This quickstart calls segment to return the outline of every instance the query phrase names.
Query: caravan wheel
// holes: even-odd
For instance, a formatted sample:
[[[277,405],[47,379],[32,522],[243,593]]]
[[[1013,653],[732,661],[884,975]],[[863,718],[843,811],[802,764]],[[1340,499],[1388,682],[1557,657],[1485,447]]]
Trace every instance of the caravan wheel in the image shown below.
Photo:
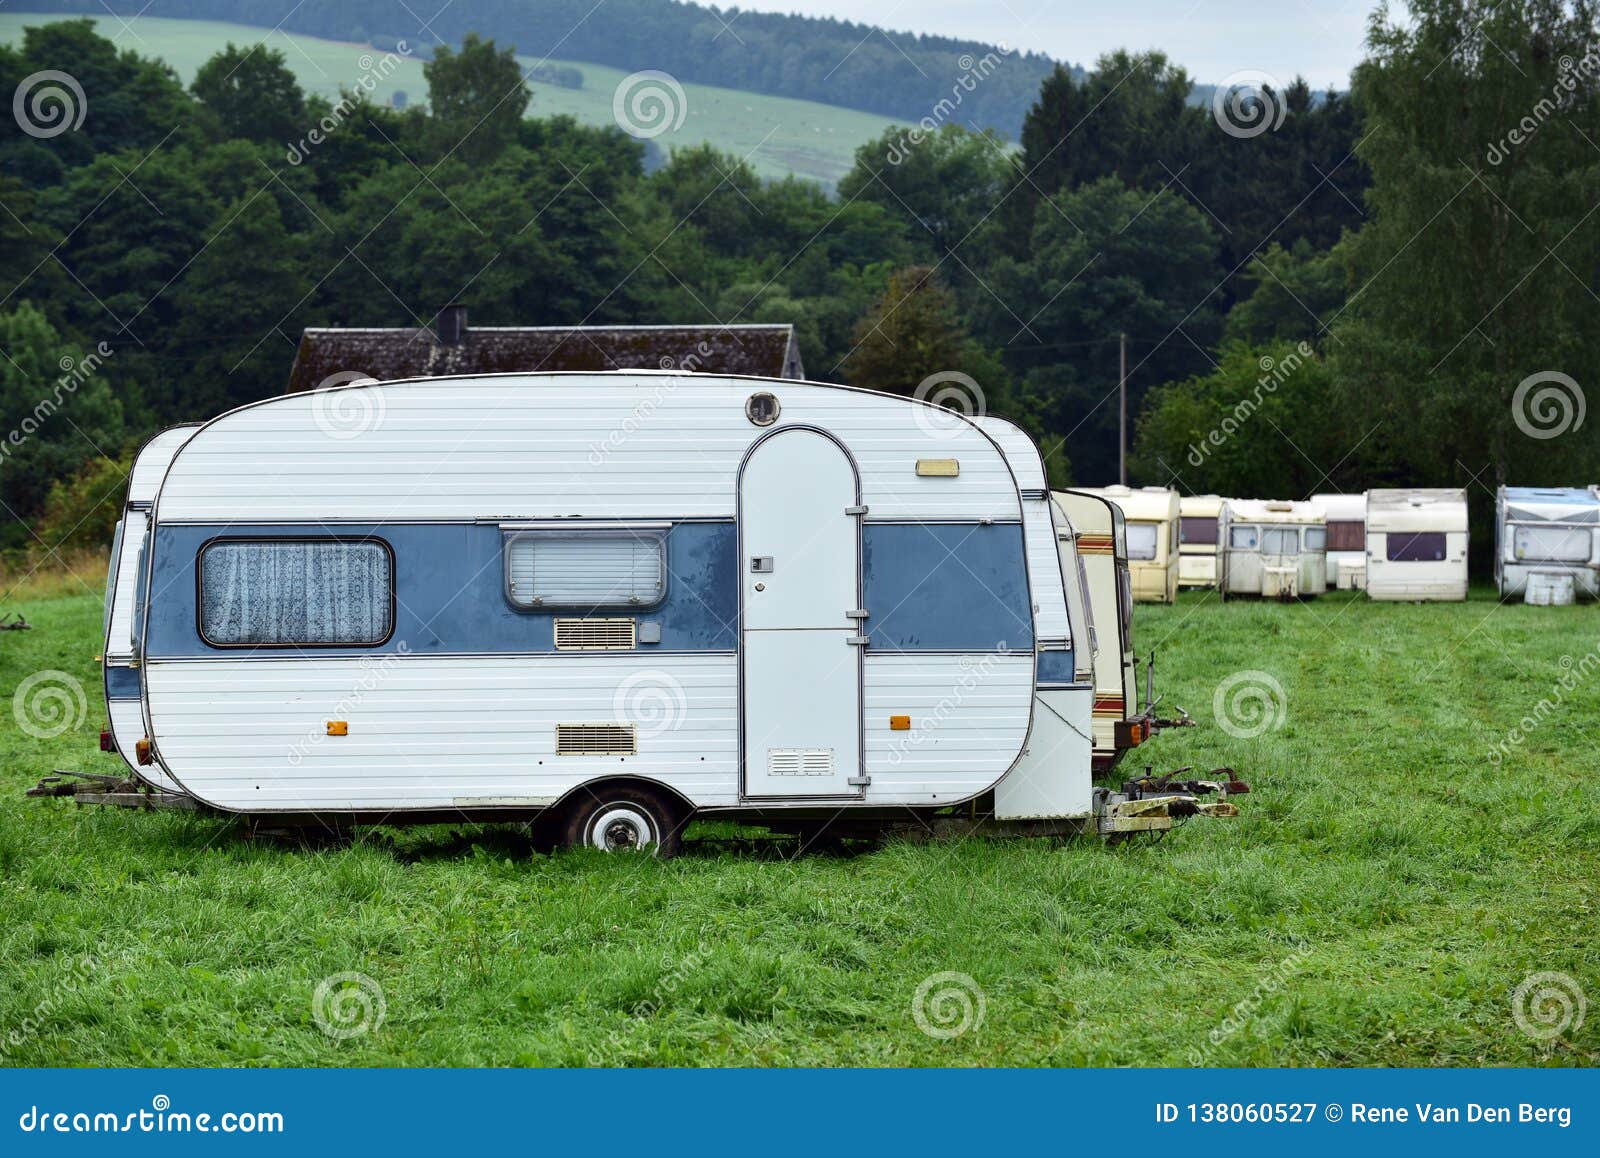
[[[584,847],[619,853],[645,852],[661,858],[674,857],[681,849],[682,822],[674,809],[662,795],[641,786],[627,785],[614,787],[601,786],[584,792],[583,797],[574,804],[568,818],[565,842],[568,847]]]

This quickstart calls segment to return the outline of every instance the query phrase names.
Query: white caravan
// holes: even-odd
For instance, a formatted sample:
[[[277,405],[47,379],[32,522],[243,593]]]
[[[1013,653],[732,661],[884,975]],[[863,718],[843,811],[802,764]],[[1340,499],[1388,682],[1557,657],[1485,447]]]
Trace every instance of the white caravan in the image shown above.
[[[1392,601],[1465,601],[1468,589],[1468,511],[1465,490],[1451,488],[1375,489],[1367,494],[1367,587],[1369,598]]]
[[[1179,571],[1178,584],[1180,588],[1216,588],[1221,572],[1222,542],[1220,530],[1224,500],[1216,495],[1197,495],[1180,497]]]
[[[1099,488],[1080,488],[1082,492],[1110,500],[1120,508],[1126,523],[1126,556],[1129,562],[1133,601],[1170,603],[1175,600],[1179,577],[1179,497],[1176,491],[1161,487],[1131,488],[1123,484]]]
[[[1312,502],[1271,500],[1262,501],[1229,499],[1223,512],[1224,566],[1221,587],[1224,598],[1242,595],[1284,599],[1310,597],[1323,593],[1327,587],[1325,516],[1321,508]]]
[[[1327,587],[1331,590],[1360,590],[1366,587],[1366,494],[1313,494],[1311,501],[1321,507],[1326,515],[1327,537]]]
[[[1497,586],[1502,599],[1521,595],[1529,603],[1569,603],[1578,598],[1593,598],[1600,594],[1600,497],[1594,489],[1511,487],[1501,486],[1497,494],[1495,571]]]
[[[997,419],[974,421],[919,401],[822,383],[631,371],[363,382],[256,402],[184,433],[156,489],[136,557],[127,667],[140,723],[112,731],[141,777],[204,809],[282,825],[530,818],[559,844],[674,851],[691,815],[728,816],[791,831],[953,820],[1019,831],[1117,833],[1170,826],[1173,815],[1233,813],[1223,784],[1221,803],[1196,803],[1192,790],[1110,793],[1091,784],[1094,695],[1063,576],[1062,531],[1037,450],[1020,430]],[[117,608],[124,546],[110,592]]]

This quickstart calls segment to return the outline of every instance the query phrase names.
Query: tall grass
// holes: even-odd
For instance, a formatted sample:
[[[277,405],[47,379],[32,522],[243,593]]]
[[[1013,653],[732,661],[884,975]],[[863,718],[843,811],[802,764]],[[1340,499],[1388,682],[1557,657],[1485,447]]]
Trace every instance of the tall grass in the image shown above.
[[[107,767],[95,746],[99,602],[74,584],[40,578],[19,604],[36,630],[0,636],[0,689],[48,667],[81,679],[93,705],[78,727],[46,743],[9,728],[0,735],[0,1046],[7,1064],[368,1065],[725,1065],[1596,1064],[1600,1016],[1544,1042],[1519,1029],[1512,997],[1530,974],[1555,971],[1600,1000],[1600,805],[1593,785],[1600,688],[1584,682],[1495,763],[1488,755],[1600,638],[1596,608],[1500,608],[1482,594],[1466,605],[1378,605],[1334,596],[1305,606],[1228,603],[1186,594],[1175,607],[1138,609],[1139,649],[1160,644],[1158,686],[1202,725],[1161,735],[1138,763],[1234,767],[1255,787],[1236,822],[1193,821],[1160,843],[892,842],[850,855],[792,855],[783,845],[696,840],[676,862],[534,854],[516,832],[478,826],[368,831],[344,846],[255,843],[228,821],[173,814],[102,811],[21,794],[51,767]],[[1212,696],[1230,674],[1266,672],[1284,689],[1277,726],[1244,740],[1219,726]],[[367,1011],[366,1033],[331,1037],[317,1022],[319,984],[357,1021]]]

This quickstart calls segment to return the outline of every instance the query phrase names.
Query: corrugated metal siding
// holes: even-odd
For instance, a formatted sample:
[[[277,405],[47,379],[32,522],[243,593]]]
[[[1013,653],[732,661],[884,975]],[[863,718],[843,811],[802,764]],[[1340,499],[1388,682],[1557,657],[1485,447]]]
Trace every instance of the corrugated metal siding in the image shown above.
[[[149,502],[154,500],[163,477],[177,451],[201,428],[197,424],[163,431],[151,438],[139,452],[129,478],[128,502]]]
[[[185,787],[203,800],[238,810],[421,808],[548,802],[597,775],[630,773],[663,779],[702,805],[731,804],[737,799],[736,659],[732,656],[655,656],[649,671],[633,656],[465,658],[402,657],[375,661],[254,658],[203,662],[152,662],[145,671],[160,755]],[[557,723],[632,720],[638,726],[639,757],[555,756]],[[348,736],[327,737],[328,720],[348,720]]]
[[[119,700],[108,703],[109,723],[120,753],[131,774],[165,791],[182,792],[181,788],[157,765],[139,766],[134,762],[135,746],[145,735],[141,703],[136,700]]]
[[[744,418],[744,399],[757,388],[779,395],[783,424],[815,424],[841,438],[856,459],[870,518],[1019,518],[1018,494],[1002,455],[978,429],[941,422],[931,435],[916,422],[918,403],[813,384],[619,374],[552,376],[400,384],[288,396],[229,415],[212,424],[177,457],[161,495],[161,520],[382,519],[486,517],[733,517],[738,467],[754,439],[767,431]],[[960,478],[918,478],[913,467],[932,450],[961,461]]]
[[[986,790],[1011,767],[1027,741],[1033,686],[1033,655],[869,655],[865,659],[864,681],[866,770],[872,779],[866,800],[877,803],[939,803]],[[911,715],[910,731],[891,731],[890,715]]]

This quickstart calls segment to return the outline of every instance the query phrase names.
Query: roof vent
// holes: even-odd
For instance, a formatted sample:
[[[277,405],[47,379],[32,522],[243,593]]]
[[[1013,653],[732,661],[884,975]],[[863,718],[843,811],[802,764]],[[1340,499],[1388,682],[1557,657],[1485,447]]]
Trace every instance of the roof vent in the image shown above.
[[[436,317],[436,333],[439,344],[446,346],[459,346],[467,340],[467,308],[464,304],[453,303],[444,307]]]

